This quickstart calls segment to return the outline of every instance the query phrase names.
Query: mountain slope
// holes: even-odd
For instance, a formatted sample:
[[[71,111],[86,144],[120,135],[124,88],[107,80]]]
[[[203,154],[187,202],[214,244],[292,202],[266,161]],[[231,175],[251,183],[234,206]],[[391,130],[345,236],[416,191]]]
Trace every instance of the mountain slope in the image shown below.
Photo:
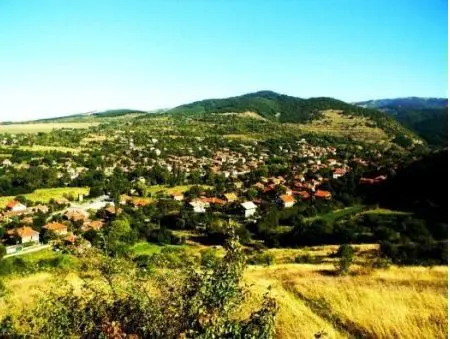
[[[377,100],[372,100],[356,103],[362,107],[368,107],[380,110],[389,114],[406,127],[414,131],[431,145],[442,146],[447,145],[448,133],[448,100],[443,98],[423,98],[412,97],[408,98],[387,99]]]
[[[380,109],[385,108],[389,108],[393,109],[398,108],[425,109],[448,108],[448,100],[445,98],[431,98],[409,97],[404,98],[383,99],[375,100],[371,100],[355,103],[362,107]]]
[[[168,113],[177,114],[192,114],[201,115],[215,113],[236,113],[253,112],[269,120],[284,123],[297,123],[304,124],[327,118],[325,113],[331,111],[338,112],[344,116],[365,118],[364,123],[371,127],[382,129],[391,139],[401,136],[406,136],[413,143],[413,139],[417,139],[415,135],[400,125],[391,117],[385,113],[378,110],[365,108],[350,104],[331,98],[323,97],[304,99],[276,93],[271,91],[261,91],[239,96],[221,99],[209,99],[182,105],[168,111]]]

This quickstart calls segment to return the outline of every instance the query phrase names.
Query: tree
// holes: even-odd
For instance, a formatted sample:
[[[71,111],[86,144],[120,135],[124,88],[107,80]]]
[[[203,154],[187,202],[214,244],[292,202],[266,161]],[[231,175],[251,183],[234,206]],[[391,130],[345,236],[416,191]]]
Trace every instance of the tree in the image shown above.
[[[346,275],[349,271],[351,265],[353,261],[354,251],[354,250],[350,245],[346,244],[340,246],[336,254],[337,255],[339,259],[336,265],[337,273],[341,275]]]
[[[3,258],[6,254],[6,247],[4,245],[0,244],[0,259]]]

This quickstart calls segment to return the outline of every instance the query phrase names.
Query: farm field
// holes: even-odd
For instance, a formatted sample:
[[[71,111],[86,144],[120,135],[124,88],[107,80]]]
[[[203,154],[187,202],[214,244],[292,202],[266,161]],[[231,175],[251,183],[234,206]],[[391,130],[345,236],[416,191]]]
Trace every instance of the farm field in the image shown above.
[[[15,124],[0,124],[0,133],[14,133],[12,134],[27,133],[49,132],[55,129],[60,129],[64,128],[73,129],[88,128],[92,126],[96,126],[100,123],[94,122],[69,122],[65,123],[37,123]]]
[[[89,192],[89,188],[85,187],[62,187],[60,188],[56,188],[38,189],[31,193],[22,195],[27,199],[36,202],[38,201],[43,202],[48,202],[51,198],[56,199],[64,197],[64,195],[72,195],[76,198],[80,194],[87,195]],[[0,199],[0,207],[3,208],[5,207],[7,203],[15,198],[15,196],[2,196]]]
[[[167,185],[150,185],[152,186],[147,186],[147,195],[152,196],[159,193],[169,195],[175,193],[183,193],[189,190],[193,185],[182,185],[171,187]],[[200,185],[203,189],[207,189],[212,187],[205,185]]]
[[[53,151],[64,152],[79,153],[81,149],[82,148],[75,148],[59,146],[50,146],[38,145],[35,145],[31,146],[20,146],[19,148],[20,150],[29,151],[34,152],[32,151],[39,152],[46,152]]]

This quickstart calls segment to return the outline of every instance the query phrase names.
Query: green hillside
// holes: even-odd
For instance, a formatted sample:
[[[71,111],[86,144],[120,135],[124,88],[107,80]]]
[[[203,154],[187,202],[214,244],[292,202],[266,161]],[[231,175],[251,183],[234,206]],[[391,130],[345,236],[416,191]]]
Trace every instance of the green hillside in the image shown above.
[[[303,124],[326,118],[324,112],[332,110],[341,112],[342,116],[366,118],[368,127],[378,128],[382,130],[392,139],[405,136],[411,141],[418,138],[410,131],[402,126],[394,119],[387,114],[378,110],[365,108],[350,104],[344,102],[336,99],[324,97],[305,99],[290,96],[276,93],[271,91],[261,91],[257,92],[229,98],[204,100],[182,105],[168,111],[168,113],[177,114],[184,114],[201,115],[213,113],[236,113],[253,112],[268,120],[284,123],[298,123]]]
[[[448,133],[448,100],[445,98],[426,98],[411,97],[407,98],[386,99],[376,100],[372,100],[356,103],[358,105],[362,107],[378,109],[390,115],[407,128],[415,132],[424,139],[431,145],[438,146],[443,146],[447,145]]]

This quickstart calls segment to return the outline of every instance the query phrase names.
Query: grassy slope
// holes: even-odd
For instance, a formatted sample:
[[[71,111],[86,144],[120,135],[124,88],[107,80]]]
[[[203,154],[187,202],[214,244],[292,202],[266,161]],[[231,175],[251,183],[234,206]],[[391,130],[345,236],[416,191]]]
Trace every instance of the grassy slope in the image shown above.
[[[332,264],[308,265],[283,264],[269,267],[256,266],[249,268],[246,274],[247,281],[252,284],[253,295],[249,303],[258,301],[257,295],[261,295],[270,284],[272,294],[277,298],[280,308],[276,321],[277,338],[311,338],[320,331],[327,333],[327,338],[346,338],[361,335],[365,337],[388,338],[398,337],[405,338],[447,338],[447,267],[436,267],[432,269],[419,267],[393,267],[388,270],[378,270],[368,273],[345,277],[335,277],[322,273],[333,268]]]
[[[277,261],[276,265],[268,266],[249,266],[245,274],[245,280],[249,285],[250,293],[241,309],[237,311],[236,317],[245,314],[253,306],[261,301],[261,296],[271,287],[270,294],[276,298],[279,306],[279,312],[276,318],[276,338],[311,338],[320,331],[327,333],[326,338],[346,338],[363,333],[365,337],[390,338],[396,337],[407,338],[445,338],[447,334],[447,267],[399,267],[393,266],[389,269],[368,270],[355,265],[351,276],[339,277],[328,274],[335,269],[331,261],[315,265],[284,263],[286,257],[303,253],[327,255],[335,250],[335,246],[322,246],[295,250],[273,250]],[[58,288],[55,278],[61,274],[42,272],[24,276],[13,275],[4,279],[9,292],[5,298],[0,298],[0,316],[10,312],[17,315],[21,309],[31,307],[36,296],[44,294],[47,289]],[[160,252],[161,246],[140,243],[135,246],[135,254],[148,254]],[[21,256],[28,261],[36,261],[60,255],[48,250]],[[364,263],[364,253],[368,250],[373,249],[374,245],[360,245],[358,249],[358,262]],[[81,273],[71,272],[65,278],[77,286]]]

